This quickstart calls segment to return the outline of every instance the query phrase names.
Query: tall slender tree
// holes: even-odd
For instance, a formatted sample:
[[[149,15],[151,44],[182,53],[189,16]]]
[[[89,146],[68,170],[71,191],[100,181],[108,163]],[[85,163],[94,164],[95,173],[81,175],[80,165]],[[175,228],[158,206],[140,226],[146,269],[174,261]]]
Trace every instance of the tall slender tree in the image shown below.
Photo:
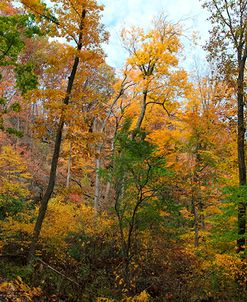
[[[68,60],[69,64],[74,57],[67,83],[67,87],[61,102],[61,112],[58,121],[55,135],[54,148],[51,163],[48,184],[41,202],[38,216],[35,224],[29,258],[32,259],[34,254],[48,206],[48,203],[53,193],[56,181],[56,175],[62,140],[63,133],[66,122],[66,108],[70,103],[71,98],[75,85],[76,77],[78,70],[80,61],[84,61],[93,54],[102,55],[102,51],[100,51],[100,43],[106,40],[107,36],[100,22],[100,13],[103,9],[103,7],[98,5],[95,0],[88,1],[84,0],[73,0],[51,1],[55,4],[48,10],[46,4],[40,1],[29,1],[23,0],[22,3],[36,15],[54,24],[55,28],[51,31],[52,35],[62,38],[75,45],[74,49],[69,54]]]
[[[239,182],[239,186],[246,186],[246,180],[245,146],[245,104],[244,100],[245,90],[245,85],[244,80],[246,64],[247,52],[247,0],[208,0],[203,2],[203,7],[207,8],[210,13],[209,19],[212,24],[212,28],[210,32],[210,39],[207,48],[209,52],[209,60],[214,63],[221,77],[225,78],[234,85],[237,97],[238,117],[238,144],[237,142],[238,154]],[[238,251],[243,251],[245,246],[246,222],[246,202],[240,202],[238,205],[238,237],[237,241]]]

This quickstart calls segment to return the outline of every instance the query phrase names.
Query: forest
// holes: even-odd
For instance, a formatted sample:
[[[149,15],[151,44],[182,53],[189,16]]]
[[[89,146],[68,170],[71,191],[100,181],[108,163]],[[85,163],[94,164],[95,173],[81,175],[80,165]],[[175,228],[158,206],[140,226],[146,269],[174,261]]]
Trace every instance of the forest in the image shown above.
[[[160,302],[172,301],[193,302],[243,302],[247,300],[246,206],[247,202],[246,167],[246,110],[247,0],[200,0],[200,4],[207,13],[210,26],[209,38],[204,47],[207,57],[208,71],[201,76],[202,65],[191,75],[182,64],[185,56],[189,57],[191,53],[184,53],[183,37],[188,33],[180,22],[172,22],[165,13],[154,16],[148,30],[128,24],[120,32],[122,46],[128,55],[120,71],[107,64],[104,46],[109,39],[109,34],[102,21],[103,6],[96,0],[1,0],[0,5],[0,302],[48,301],[53,302]]]

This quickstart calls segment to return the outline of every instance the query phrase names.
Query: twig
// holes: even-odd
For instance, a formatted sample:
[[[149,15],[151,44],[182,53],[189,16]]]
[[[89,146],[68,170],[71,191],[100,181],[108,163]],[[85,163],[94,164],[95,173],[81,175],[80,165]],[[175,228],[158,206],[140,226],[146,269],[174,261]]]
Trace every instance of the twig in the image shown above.
[[[81,285],[77,282],[68,277],[54,268],[52,267],[48,264],[42,260],[38,258],[37,261],[38,261],[51,270],[64,278],[73,283],[77,285],[78,286],[79,286]]]

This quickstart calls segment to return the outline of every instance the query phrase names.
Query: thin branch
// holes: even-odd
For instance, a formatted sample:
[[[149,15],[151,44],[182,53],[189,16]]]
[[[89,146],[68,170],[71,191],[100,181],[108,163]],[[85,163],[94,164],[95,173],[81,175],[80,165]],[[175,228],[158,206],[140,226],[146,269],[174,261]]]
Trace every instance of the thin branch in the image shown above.
[[[66,279],[71,282],[78,286],[79,286],[81,285],[77,282],[73,280],[69,277],[68,277],[61,272],[56,269],[52,267],[48,264],[42,260],[41,259],[37,259],[38,263],[39,262],[51,270],[57,274],[61,276],[65,279]]]
[[[77,11],[72,1],[70,0],[68,0],[71,6],[75,12],[79,17],[80,19],[81,17],[81,15],[78,11],[78,9]]]
[[[173,115],[175,114],[171,114],[167,109],[165,106],[165,101],[163,102],[149,101],[146,105],[150,104],[154,104],[161,105],[166,112],[169,117],[175,116]]]
[[[213,0],[214,5],[222,20],[228,27],[229,28],[233,39],[236,47],[238,47],[238,42],[234,33],[233,30],[231,17],[228,9],[228,5],[226,0],[224,0],[226,4],[226,9],[229,21],[229,23],[226,19],[220,9],[215,0]]]
[[[35,8],[25,3],[23,3],[24,6],[28,8],[35,13],[44,18],[48,20],[49,21],[50,21],[58,26],[60,25],[59,21],[56,20],[55,17],[51,17],[40,12],[34,9]]]

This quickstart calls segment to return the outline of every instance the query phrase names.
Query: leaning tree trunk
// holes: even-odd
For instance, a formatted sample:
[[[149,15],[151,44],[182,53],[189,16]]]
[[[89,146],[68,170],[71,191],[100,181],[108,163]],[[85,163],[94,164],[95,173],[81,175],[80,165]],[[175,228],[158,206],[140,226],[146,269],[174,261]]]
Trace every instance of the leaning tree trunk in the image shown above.
[[[56,174],[61,145],[63,128],[64,127],[64,123],[63,119],[61,119],[58,127],[56,137],[54,150],[51,165],[49,180],[47,188],[45,193],[41,201],[41,206],[40,204],[39,212],[35,225],[33,233],[33,237],[29,253],[29,261],[31,261],[34,255],[41,230],[42,226],[46,213],[49,201],[54,189],[56,178]]]
[[[49,201],[54,190],[56,179],[56,175],[61,146],[62,141],[62,137],[65,121],[63,113],[60,118],[60,119],[56,133],[56,137],[52,159],[50,172],[48,184],[47,188],[41,202],[37,219],[34,228],[32,241],[29,253],[28,261],[30,262],[34,256],[36,248],[37,243],[39,238],[42,226],[46,213]],[[71,95],[75,78],[80,60],[78,55],[76,55],[72,69],[69,78],[66,92],[66,96],[63,101],[64,105],[68,105],[70,100]],[[80,52],[82,48],[82,37],[83,21],[86,15],[86,11],[85,9],[82,11],[79,38],[79,42],[77,47],[77,51]]]

